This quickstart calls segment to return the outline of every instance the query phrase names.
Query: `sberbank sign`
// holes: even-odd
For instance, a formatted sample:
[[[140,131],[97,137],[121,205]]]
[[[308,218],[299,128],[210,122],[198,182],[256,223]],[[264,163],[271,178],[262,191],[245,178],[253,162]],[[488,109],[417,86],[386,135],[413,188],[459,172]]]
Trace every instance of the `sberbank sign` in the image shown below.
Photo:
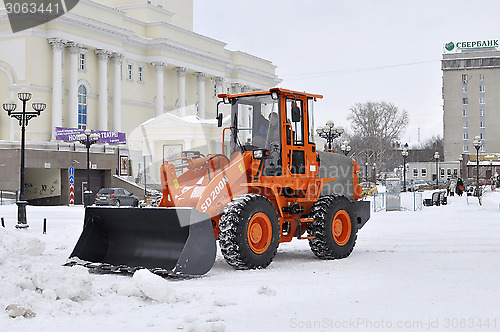
[[[454,51],[466,49],[488,48],[495,48],[499,47],[499,40],[487,40],[485,41],[475,41],[459,42],[453,43],[455,42],[450,42],[445,44],[445,49],[448,51]]]

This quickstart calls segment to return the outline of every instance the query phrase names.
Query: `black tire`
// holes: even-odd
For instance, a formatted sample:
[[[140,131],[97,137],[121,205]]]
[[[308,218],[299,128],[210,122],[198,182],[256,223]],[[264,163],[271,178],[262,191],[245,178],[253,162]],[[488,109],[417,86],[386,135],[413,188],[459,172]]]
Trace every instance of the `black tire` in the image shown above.
[[[311,212],[314,222],[308,224],[308,235],[316,237],[309,240],[309,244],[312,251],[319,259],[339,259],[348,257],[354,248],[357,236],[357,221],[353,205],[345,196],[324,196],[319,199],[312,208]],[[337,224],[337,230],[335,230],[334,224]]]
[[[254,194],[246,194],[237,197],[226,206],[219,222],[219,243],[223,255],[228,264],[238,269],[258,269],[265,268],[270,265],[276,253],[279,243],[279,229],[277,213],[272,203],[266,198],[262,196]]]
[[[120,207],[121,205],[119,200],[116,200],[115,205],[116,207]]]

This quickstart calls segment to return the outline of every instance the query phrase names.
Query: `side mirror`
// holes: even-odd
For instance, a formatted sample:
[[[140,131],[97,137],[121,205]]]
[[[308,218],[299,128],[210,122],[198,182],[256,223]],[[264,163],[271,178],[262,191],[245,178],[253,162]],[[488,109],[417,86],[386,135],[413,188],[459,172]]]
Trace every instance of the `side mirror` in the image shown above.
[[[223,115],[224,114],[220,113],[216,116],[216,118],[218,122],[218,127],[222,127],[223,121]]]
[[[301,111],[299,107],[297,106],[292,106],[292,122],[300,122],[301,120]]]

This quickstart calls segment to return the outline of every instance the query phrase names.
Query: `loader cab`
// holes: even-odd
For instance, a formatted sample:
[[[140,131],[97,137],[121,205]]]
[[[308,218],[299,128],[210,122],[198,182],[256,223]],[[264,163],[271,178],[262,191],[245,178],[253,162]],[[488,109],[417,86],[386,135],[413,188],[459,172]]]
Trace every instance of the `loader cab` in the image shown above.
[[[302,176],[306,175],[306,170],[316,171],[317,167],[316,152],[316,147],[313,140],[312,105],[315,98],[320,96],[311,95],[280,89],[273,89],[269,91],[235,95],[224,95],[231,106],[231,135],[230,154],[261,150],[268,154],[263,163],[261,176],[278,176],[286,174]]]

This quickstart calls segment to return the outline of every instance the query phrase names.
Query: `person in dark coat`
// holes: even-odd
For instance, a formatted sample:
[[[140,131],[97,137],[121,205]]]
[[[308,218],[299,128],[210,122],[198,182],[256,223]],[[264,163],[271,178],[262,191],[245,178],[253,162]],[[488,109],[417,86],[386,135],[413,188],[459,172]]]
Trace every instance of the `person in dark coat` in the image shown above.
[[[464,186],[463,180],[460,178],[458,178],[455,190],[458,196],[462,196],[463,193],[465,189]]]
[[[269,125],[266,142],[266,146],[268,147],[272,147],[276,145],[280,145],[280,141],[279,122],[279,116],[276,112],[272,112],[269,116]]]

